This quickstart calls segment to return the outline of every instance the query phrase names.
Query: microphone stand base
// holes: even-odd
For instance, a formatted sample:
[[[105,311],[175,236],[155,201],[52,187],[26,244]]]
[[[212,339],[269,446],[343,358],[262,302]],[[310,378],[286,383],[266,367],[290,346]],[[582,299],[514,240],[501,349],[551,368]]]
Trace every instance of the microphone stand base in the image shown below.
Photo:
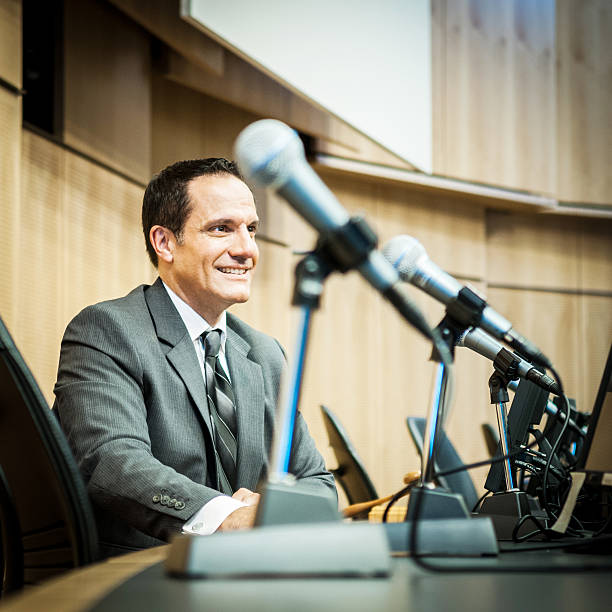
[[[320,577],[385,577],[391,574],[391,556],[385,531],[380,524],[350,524],[331,522],[323,524],[279,525],[254,528],[250,530],[218,533],[208,536],[181,535],[173,540],[166,561],[166,570],[170,575],[187,578],[202,578],[209,577],[222,579]]]
[[[538,519],[541,523],[546,524],[547,516],[545,512],[541,510],[537,499],[530,496],[524,491],[515,490],[496,493],[484,499],[479,510],[479,515],[485,515],[492,519],[498,541],[512,541],[515,527],[518,521],[526,515],[531,515]],[[533,522],[527,521],[517,531],[517,536],[524,535],[535,530],[536,526]],[[538,539],[537,535],[532,539]]]
[[[286,480],[288,481],[268,482],[263,489],[257,511],[255,522],[256,526],[262,526],[305,523],[316,523],[334,521],[339,521],[341,516],[337,509],[337,502],[333,497],[314,493],[296,481]]]
[[[412,520],[417,513],[417,520],[456,519],[464,518],[468,519],[470,515],[462,495],[451,492],[441,487],[431,488],[421,486],[414,488],[411,492],[407,509],[406,520]]]

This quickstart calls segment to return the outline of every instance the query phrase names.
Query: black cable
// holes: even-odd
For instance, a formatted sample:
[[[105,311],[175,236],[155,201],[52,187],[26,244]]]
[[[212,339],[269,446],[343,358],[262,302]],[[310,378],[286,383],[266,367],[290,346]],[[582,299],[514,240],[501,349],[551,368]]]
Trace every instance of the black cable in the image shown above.
[[[561,428],[561,430],[554,443],[549,453],[544,472],[542,482],[542,505],[544,510],[549,514],[553,514],[548,507],[547,491],[548,481],[548,476],[551,464],[557,449],[561,442],[569,424],[571,413],[571,409],[569,400],[565,394],[560,377],[554,368],[552,366],[550,369],[560,389],[560,395],[563,399],[565,406],[565,419]]]
[[[387,522],[388,514],[391,507],[411,489],[416,485],[416,481],[409,484],[405,487],[393,495],[392,499],[388,503],[383,514],[382,518],[382,522],[385,523]]]
[[[476,513],[480,507],[485,498],[493,492],[487,490],[478,500],[472,509],[472,513]]]

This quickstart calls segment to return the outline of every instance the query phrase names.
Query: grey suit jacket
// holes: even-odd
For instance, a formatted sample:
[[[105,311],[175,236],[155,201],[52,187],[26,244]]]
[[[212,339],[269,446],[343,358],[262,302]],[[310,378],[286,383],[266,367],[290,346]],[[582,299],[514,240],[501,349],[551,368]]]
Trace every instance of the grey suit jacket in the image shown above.
[[[90,306],[77,315],[67,327],[62,343],[54,406],[83,475],[96,513],[100,539],[106,554],[112,554],[112,547],[135,549],[159,544],[179,532],[185,521],[220,492],[215,490],[215,462],[205,385],[191,338],[159,278],[152,286],[141,285],[123,298]],[[260,480],[266,476],[280,376],[285,362],[279,343],[228,313],[226,354],[235,396],[238,429],[237,486],[255,490]],[[302,418],[298,414],[289,471],[318,492],[336,496],[332,475],[327,471]]]

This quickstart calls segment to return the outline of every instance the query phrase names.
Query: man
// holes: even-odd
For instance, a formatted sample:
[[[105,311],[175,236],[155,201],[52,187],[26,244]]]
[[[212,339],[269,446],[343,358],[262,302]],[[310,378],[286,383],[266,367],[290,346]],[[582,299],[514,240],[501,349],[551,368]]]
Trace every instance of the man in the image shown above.
[[[277,341],[255,330],[225,311],[230,305],[247,301],[259,253],[255,239],[258,219],[252,194],[233,164],[222,158],[176,162],[151,180],[143,198],[142,221],[148,253],[160,276],[152,286],[140,286],[124,297],[85,308],[69,325],[63,339],[55,393],[57,413],[85,480],[95,510],[103,554],[108,555],[159,544],[180,531],[203,533],[252,526],[259,497],[254,491],[266,472],[280,377],[285,361]],[[302,417],[298,414],[289,470],[313,491],[336,496],[333,480],[315,447]]]

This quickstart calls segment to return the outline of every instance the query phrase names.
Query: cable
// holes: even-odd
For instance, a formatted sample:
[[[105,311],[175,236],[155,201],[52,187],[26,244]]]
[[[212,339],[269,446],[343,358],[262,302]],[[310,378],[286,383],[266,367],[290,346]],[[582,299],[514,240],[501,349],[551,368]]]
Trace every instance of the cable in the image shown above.
[[[393,495],[392,499],[388,503],[384,511],[382,518],[382,522],[385,523],[387,522],[388,514],[392,506],[401,498],[411,489],[415,486],[417,481],[414,481]]]
[[[492,493],[491,491],[487,490],[478,500],[472,509],[472,513],[476,513],[479,509],[482,503],[486,497]]]
[[[569,400],[565,394],[560,377],[554,368],[552,366],[550,369],[560,389],[560,395],[563,399],[565,406],[565,419],[561,428],[561,430],[550,451],[544,471],[542,482],[542,505],[544,510],[549,514],[553,514],[548,507],[547,491],[548,481],[548,476],[550,469],[551,463],[555,455],[557,449],[561,442],[569,424],[571,413],[571,409]]]

